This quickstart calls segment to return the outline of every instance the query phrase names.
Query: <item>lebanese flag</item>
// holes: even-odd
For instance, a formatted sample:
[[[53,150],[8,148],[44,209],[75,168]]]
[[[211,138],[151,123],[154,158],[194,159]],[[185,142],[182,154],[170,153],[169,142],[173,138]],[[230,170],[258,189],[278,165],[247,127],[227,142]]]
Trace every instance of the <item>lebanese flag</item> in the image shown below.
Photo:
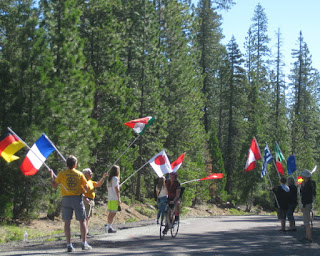
[[[248,157],[246,162],[245,169],[246,172],[253,170],[256,166],[256,160],[257,160],[261,159],[261,155],[259,147],[257,142],[255,138],[255,136],[252,140],[250,148],[248,153]]]
[[[149,127],[155,120],[155,118],[154,118],[150,116],[142,118],[141,118],[129,121],[129,122],[123,124],[131,128],[137,133],[140,135],[142,135],[148,126]]]
[[[223,178],[223,173],[215,173],[211,174],[211,175],[204,178],[199,179],[201,180],[205,180],[214,179],[219,179]]]
[[[165,174],[173,172],[172,171],[170,163],[170,162],[165,152],[165,150],[162,150],[161,152],[156,155],[148,161],[151,166],[159,177],[163,177]]]
[[[185,153],[184,153],[178,157],[175,161],[171,163],[172,172],[176,172],[180,167],[181,166],[184,159]]]
[[[21,170],[24,175],[29,176],[34,175],[40,168],[45,161],[46,159],[55,149],[45,134],[43,133],[42,135],[35,143],[31,148],[27,154],[20,167]]]

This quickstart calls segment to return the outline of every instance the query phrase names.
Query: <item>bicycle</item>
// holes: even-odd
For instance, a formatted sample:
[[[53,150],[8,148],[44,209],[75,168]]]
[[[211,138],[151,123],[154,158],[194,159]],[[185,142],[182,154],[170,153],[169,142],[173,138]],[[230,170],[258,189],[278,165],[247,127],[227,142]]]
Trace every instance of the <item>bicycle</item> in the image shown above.
[[[175,204],[170,204],[168,203],[166,207],[166,208],[165,212],[161,213],[160,220],[160,239],[162,240],[167,233],[167,232],[170,228],[170,232],[173,239],[174,238],[178,235],[180,221],[179,220],[175,220],[174,205]]]

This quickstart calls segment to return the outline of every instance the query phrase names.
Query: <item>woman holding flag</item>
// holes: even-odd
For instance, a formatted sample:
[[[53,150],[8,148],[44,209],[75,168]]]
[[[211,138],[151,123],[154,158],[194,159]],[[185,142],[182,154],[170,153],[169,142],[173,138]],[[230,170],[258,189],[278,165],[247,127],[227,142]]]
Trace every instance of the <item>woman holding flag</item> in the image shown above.
[[[120,197],[120,187],[119,183],[120,177],[120,167],[116,165],[113,165],[110,171],[110,173],[108,177],[107,187],[108,191],[108,210],[109,212],[108,217],[107,232],[110,233],[116,233],[116,229],[115,231],[112,226],[113,220],[117,212],[117,211],[121,209],[120,206],[121,202]]]

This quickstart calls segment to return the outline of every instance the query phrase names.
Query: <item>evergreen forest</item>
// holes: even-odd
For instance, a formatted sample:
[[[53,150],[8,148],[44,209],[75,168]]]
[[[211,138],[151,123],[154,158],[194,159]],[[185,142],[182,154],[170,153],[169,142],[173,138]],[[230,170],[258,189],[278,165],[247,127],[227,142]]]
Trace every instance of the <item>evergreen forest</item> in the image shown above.
[[[303,169],[311,170],[320,163],[320,78],[319,71],[312,67],[312,56],[301,30],[296,37],[296,46],[292,51],[292,63],[284,63],[282,38],[280,29],[272,38],[268,30],[268,17],[262,5],[258,4],[252,14],[251,25],[247,31],[243,53],[233,36],[224,46],[221,12],[231,8],[236,0],[199,0],[196,6],[188,0],[0,0],[0,128],[1,136],[10,126],[30,147],[44,132],[64,156],[75,155],[79,161],[77,169],[91,168],[94,174],[93,180],[99,180],[119,156],[138,135],[123,123],[137,118],[153,116],[156,120],[121,158],[118,163],[121,169],[121,181],[126,178],[164,148],[171,162],[186,151],[184,161],[178,172],[180,182],[206,177],[213,173],[224,173],[224,179],[187,183],[185,187],[183,205],[188,206],[203,202],[210,203],[229,202],[235,205],[244,205],[248,211],[254,206],[260,206],[268,210],[274,210],[273,196],[270,192],[270,182],[267,177],[260,178],[262,159],[257,162],[257,167],[249,172],[244,172],[250,144],[254,136],[257,140],[263,157],[266,141],[273,156],[278,143],[286,159],[293,153],[296,158],[297,168],[294,177]],[[34,217],[41,212],[46,212],[51,219],[59,213],[60,190],[51,189],[49,173],[43,165],[34,176],[24,176],[20,170],[20,166],[29,149],[25,147],[16,153],[19,159],[9,163],[0,158],[0,221]],[[150,165],[146,165],[121,187],[121,196],[127,200],[143,201],[153,199],[157,177]],[[55,151],[45,162],[56,173],[66,168],[65,163]],[[279,185],[279,177],[273,163],[269,163],[267,171],[274,186]],[[97,198],[106,199],[106,187],[97,189]],[[314,173],[313,178],[319,184],[319,170]],[[290,74],[284,74],[284,65],[290,66]],[[271,51],[271,45],[276,45],[276,51]],[[282,162],[284,169],[287,177],[286,163]]]

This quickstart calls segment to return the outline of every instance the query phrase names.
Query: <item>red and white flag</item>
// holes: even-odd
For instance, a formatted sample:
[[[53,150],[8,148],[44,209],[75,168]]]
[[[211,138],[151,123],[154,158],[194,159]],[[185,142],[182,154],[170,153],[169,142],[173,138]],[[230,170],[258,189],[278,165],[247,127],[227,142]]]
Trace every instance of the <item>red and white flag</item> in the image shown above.
[[[181,166],[184,159],[185,153],[184,153],[178,157],[175,161],[171,163],[172,172],[176,172],[180,167]]]
[[[256,160],[257,160],[261,159],[261,155],[259,147],[257,142],[255,138],[255,136],[252,140],[248,154],[248,157],[246,162],[245,169],[246,172],[252,170],[256,167]]]
[[[150,116],[142,118],[141,118],[129,121],[129,122],[123,124],[131,128],[137,133],[140,135],[142,135],[147,128],[148,127],[153,124],[153,123],[155,120],[155,118],[154,118]]]
[[[165,174],[173,172],[172,171],[170,163],[170,162],[165,152],[165,150],[162,150],[161,152],[156,155],[148,161],[151,166],[159,177],[163,177]]]

